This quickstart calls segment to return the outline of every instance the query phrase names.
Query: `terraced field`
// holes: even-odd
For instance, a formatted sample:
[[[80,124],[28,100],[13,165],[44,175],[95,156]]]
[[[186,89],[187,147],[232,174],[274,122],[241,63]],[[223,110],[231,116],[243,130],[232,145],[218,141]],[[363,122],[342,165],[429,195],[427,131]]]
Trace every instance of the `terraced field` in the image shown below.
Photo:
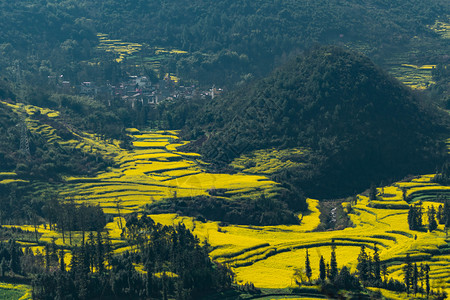
[[[388,72],[404,84],[413,89],[422,90],[426,89],[435,83],[432,78],[432,70],[435,66],[432,61],[422,61],[423,65],[418,65],[414,62],[417,57],[421,57],[423,51],[418,47],[419,50],[414,50],[407,52],[393,54],[389,59],[385,60],[384,65]],[[438,20],[432,25],[427,26],[429,30],[440,35],[441,39],[446,40],[450,39],[450,28],[449,15],[447,15]],[[368,55],[373,49],[366,44],[360,43],[350,42],[346,45],[351,49],[364,53]],[[443,50],[434,49],[439,55],[446,56],[448,51],[444,46]],[[418,45],[424,44],[418,37],[413,37],[411,42]]]
[[[213,248],[211,256],[214,260],[225,263],[233,267],[239,283],[252,282],[259,288],[284,288],[294,285],[293,277],[295,270],[304,268],[305,252],[308,248],[314,277],[318,277],[319,258],[322,254],[328,262],[332,243],[336,246],[338,266],[349,265],[354,272],[361,244],[372,250],[375,244],[380,251],[381,260],[388,265],[389,276],[402,279],[402,268],[407,252],[413,261],[430,263],[432,285],[450,291],[450,248],[449,241],[442,224],[432,233],[409,230],[407,220],[408,206],[410,202],[423,201],[425,211],[428,206],[435,205],[450,192],[450,188],[432,182],[433,174],[420,176],[404,182],[398,182],[386,187],[379,187],[376,201],[362,195],[357,195],[357,204],[351,204],[350,217],[355,226],[338,231],[314,232],[319,223],[318,200],[308,199],[310,212],[301,217],[301,225],[283,226],[224,226],[217,222],[204,222],[174,214],[150,215],[157,222],[168,225],[182,222],[202,240],[207,240]],[[56,135],[54,128],[47,124],[41,124],[31,117],[36,111],[58,120],[58,112],[41,110],[32,106],[6,104],[23,116],[29,130],[65,147],[76,147],[88,153],[97,152],[114,160],[115,166],[93,177],[68,177],[65,184],[57,187],[63,196],[82,202],[100,204],[106,213],[117,216],[106,228],[109,232],[116,254],[129,250],[120,235],[124,220],[117,217],[119,207],[122,214],[141,210],[143,205],[171,197],[188,197],[208,194],[210,189],[224,189],[230,200],[236,195],[270,194],[277,188],[277,184],[260,175],[236,174],[214,174],[206,172],[198,154],[181,152],[177,149],[187,142],[178,140],[177,131],[140,131],[136,129],[127,130],[133,139],[134,150],[125,150],[120,148],[118,141],[106,141],[90,134],[72,131],[75,136],[74,140],[65,140]],[[273,150],[258,153],[254,165],[246,165],[243,159],[235,161],[236,166],[249,173],[263,174],[272,170],[275,166],[273,161],[296,153],[301,156],[306,149],[295,149],[287,153],[280,153]],[[60,246],[64,244],[61,233],[48,230],[48,226],[42,225],[35,229],[42,235],[38,241],[22,241],[24,247],[32,247],[33,251],[43,251],[43,245],[53,241]],[[6,180],[21,180],[13,173],[0,173],[0,184]],[[72,232],[73,244],[80,244],[81,232]],[[390,297],[402,299],[402,295],[384,291]],[[24,230],[34,233],[34,226],[20,226]],[[343,203],[345,208],[349,207],[349,203]],[[70,253],[65,258],[70,261]],[[70,243],[66,237],[65,244]]]
[[[408,229],[406,202],[401,201],[402,193],[398,186],[406,187],[408,197],[413,196],[423,185],[425,193],[427,186],[432,186],[436,189],[448,189],[429,182],[430,176],[426,175],[408,182],[400,182],[385,188],[379,188],[377,204],[378,208],[373,207],[373,201],[362,195],[358,195],[358,203],[352,206],[351,217],[354,227],[338,231],[324,232],[313,232],[314,227],[318,225],[318,212],[314,208],[317,203],[315,200],[308,200],[313,213],[303,218],[302,225],[290,226],[221,226],[216,222],[203,223],[189,218],[172,215],[157,215],[151,216],[155,221],[165,224],[183,222],[202,239],[207,239],[214,249],[211,255],[214,259],[232,266],[240,283],[253,282],[257,287],[268,288],[283,288],[293,285],[293,277],[295,270],[304,268],[305,252],[308,248],[313,271],[313,277],[318,277],[320,255],[329,261],[332,242],[336,245],[337,260],[340,267],[345,264],[355,270],[361,244],[372,250],[375,244],[380,251],[381,260],[388,264],[389,276],[402,279],[402,265],[408,252],[414,261],[430,263],[431,269],[431,279],[434,286],[450,291],[450,283],[448,278],[450,267],[450,246],[442,225],[432,233],[413,231]],[[391,208],[393,202],[398,202],[406,207],[402,208]],[[431,202],[424,202],[424,208],[432,204]],[[402,299],[400,293],[397,298]]]
[[[13,172],[0,172],[0,185],[4,184],[19,183],[27,183],[30,181],[19,179],[17,178],[17,174]]]
[[[301,225],[287,226],[222,226],[217,222],[201,222],[189,217],[184,217],[173,214],[150,215],[155,221],[167,225],[172,225],[182,222],[202,240],[208,240],[212,247],[211,257],[217,261],[226,263],[233,267],[239,283],[252,282],[259,288],[283,288],[295,285],[293,280],[294,270],[304,268],[305,249],[309,250],[313,271],[313,277],[318,277],[318,265],[321,254],[328,261],[333,243],[336,247],[338,266],[347,265],[354,271],[361,245],[366,245],[370,254],[375,244],[379,248],[381,260],[388,264],[389,276],[402,279],[402,268],[405,257],[408,252],[414,261],[430,263],[431,269],[431,279],[433,285],[449,291],[448,272],[450,268],[450,248],[441,224],[433,233],[413,231],[408,230],[406,204],[403,199],[403,188],[408,198],[412,199],[420,191],[425,194],[432,186],[434,191],[448,189],[430,182],[431,175],[425,175],[406,182],[399,182],[387,187],[378,188],[377,200],[370,201],[365,195],[357,195],[358,203],[352,206],[350,216],[355,226],[338,231],[320,232],[313,231],[319,224],[318,200],[307,199],[311,212],[303,216]],[[107,228],[111,235],[116,254],[128,250],[120,236],[120,220],[116,217],[114,221],[108,224]],[[43,233],[40,242],[49,242],[53,239],[58,244],[62,244],[61,234],[46,230],[41,226],[38,230]],[[400,299],[405,295],[382,291],[387,296]],[[94,193],[95,187],[88,187],[85,198],[94,197],[88,193]],[[115,207],[105,207],[106,212],[116,213]],[[73,233],[75,242],[80,240],[80,233]],[[132,190],[132,186],[124,185],[124,191]],[[425,202],[424,207],[435,204],[436,202]],[[403,208],[392,208],[393,204],[403,205]],[[31,231],[35,228],[22,228]],[[96,198],[101,190],[97,190]],[[106,188],[104,193],[108,193]]]
[[[431,85],[436,84],[432,79],[432,69],[436,67],[435,65],[429,63],[429,62],[423,65],[416,65],[410,62],[412,57],[420,56],[420,51],[414,51],[416,52],[405,53],[397,55],[387,62],[388,71],[395,77],[403,83],[413,89],[421,90],[426,89]],[[436,20],[434,24],[427,26],[430,30],[440,35],[443,40],[448,40],[450,37],[450,25],[448,21],[449,16],[442,16],[442,20]],[[422,42],[415,37],[413,43],[420,43]],[[444,50],[440,55],[447,55]]]
[[[206,172],[198,154],[181,152],[177,148],[188,143],[179,139],[176,131],[167,131],[141,132],[135,128],[127,130],[133,139],[134,149],[129,151],[120,148],[118,140],[102,140],[97,136],[84,132],[75,131],[60,118],[59,112],[30,105],[1,102],[22,117],[27,128],[32,134],[39,135],[50,143],[55,143],[70,150],[75,148],[87,153],[97,153],[115,161],[115,167],[103,172],[92,178],[72,177],[65,178],[66,184],[57,187],[64,196],[80,201],[87,201],[93,204],[100,204],[107,213],[116,213],[118,200],[124,212],[136,211],[146,204],[172,197],[189,197],[208,194],[210,189],[222,189],[231,195],[238,194],[249,194],[264,191],[269,195],[276,187],[276,183],[263,176],[239,174],[214,174]],[[57,135],[55,128],[32,117],[37,113],[53,119],[72,133],[74,139],[66,140]],[[0,173],[0,183],[5,184],[20,181],[13,172]]]
[[[446,39],[450,39],[450,24],[442,21],[436,20],[434,24],[428,27],[430,29],[437,33],[441,35],[442,38]],[[447,18],[448,20],[448,15]]]
[[[158,47],[150,47],[150,46],[137,43],[123,41],[119,39],[110,39],[107,34],[99,33],[97,35],[99,42],[97,49],[114,54],[116,58],[114,60],[118,63],[122,63],[126,61],[130,66],[138,66],[143,64],[152,69],[157,73],[159,73],[161,62],[173,56],[186,54],[189,52],[175,49],[169,49]],[[168,74],[165,76],[170,76],[170,79],[175,82],[178,82],[178,78],[172,74]],[[144,48],[146,50],[144,55],[143,52]]]
[[[407,59],[404,63],[397,63],[392,64],[389,70],[393,75],[395,77],[407,86],[413,89],[423,90],[428,88],[431,85],[436,83],[432,79],[432,69],[436,67],[436,65],[422,65],[420,66],[407,63]]]
[[[12,299],[10,300],[15,299],[23,300],[32,299],[31,288],[30,286],[18,284],[0,283],[0,299]]]
[[[99,39],[99,44],[98,48],[107,52],[111,52],[119,56],[115,60],[119,63],[123,61],[126,57],[140,51],[143,45],[137,43],[133,43],[125,42],[121,40],[113,40],[109,39],[107,34],[103,34],[99,33],[97,35]]]
[[[138,211],[141,207],[152,202],[173,197],[192,197],[202,195],[207,195],[210,189],[224,189],[232,194],[244,190],[250,193],[257,191],[266,190],[268,194],[276,187],[276,183],[263,176],[236,174],[232,175],[207,173],[198,158],[198,154],[186,153],[177,151],[177,146],[182,146],[184,142],[179,142],[175,132],[140,132],[132,131],[134,150],[126,151],[112,145],[104,145],[103,147],[115,152],[114,159],[117,167],[99,174],[93,178],[66,178],[67,184],[62,194],[68,197],[74,197],[78,201],[85,201],[101,205],[107,213],[117,213],[117,201],[121,201],[120,205],[124,212]],[[101,141],[96,141],[99,145]]]
[[[305,148],[294,148],[290,149],[279,150],[273,149],[266,149],[254,151],[249,154],[244,154],[232,161],[231,166],[245,173],[254,174],[272,174],[286,168],[303,166],[303,158],[308,154],[309,150]]]

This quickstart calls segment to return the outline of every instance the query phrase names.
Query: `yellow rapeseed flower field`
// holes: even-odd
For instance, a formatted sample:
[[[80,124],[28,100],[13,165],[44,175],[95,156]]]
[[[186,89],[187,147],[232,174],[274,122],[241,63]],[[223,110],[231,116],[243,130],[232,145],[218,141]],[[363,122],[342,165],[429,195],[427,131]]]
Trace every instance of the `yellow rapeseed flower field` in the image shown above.
[[[427,27],[432,30],[439,34],[445,39],[450,39],[450,24],[440,21],[436,20],[434,24],[432,25],[428,25]]]
[[[7,290],[11,290],[16,291],[22,294],[22,296],[17,300],[25,300],[32,299],[32,290],[31,286],[22,284],[16,284],[0,282],[0,289]]]
[[[370,200],[364,195],[358,195],[356,204],[344,203],[354,226],[342,230],[321,232],[314,231],[320,223],[317,200],[308,199],[309,212],[299,216],[300,225],[266,226],[225,225],[214,221],[201,222],[195,219],[174,214],[150,215],[155,221],[167,225],[182,223],[203,241],[207,241],[214,249],[210,255],[216,261],[229,264],[237,274],[237,281],[241,283],[252,282],[258,287],[291,287],[295,282],[293,278],[295,270],[304,268],[305,250],[309,251],[314,278],[318,277],[318,267],[320,254],[329,262],[332,243],[336,246],[338,266],[348,265],[354,271],[361,245],[365,245],[371,255],[376,244],[382,261],[389,261],[390,276],[401,279],[403,275],[402,264],[407,253],[419,262],[429,262],[431,269],[431,280],[449,293],[450,284],[441,279],[449,276],[450,256],[441,251],[447,247],[447,237],[442,224],[434,232],[410,231],[407,221],[409,203],[403,200],[404,194],[408,201],[422,201],[424,210],[424,226],[428,223],[426,213],[428,206],[439,207],[437,202],[439,194],[450,193],[450,188],[431,182],[435,174],[427,174],[412,179],[377,188],[377,200]],[[178,131],[141,131],[134,129],[127,130],[136,148],[129,150],[121,149],[118,141],[105,141],[94,135],[85,133],[74,133],[73,140],[64,140],[56,135],[54,128],[30,119],[30,115],[38,112],[49,115],[54,112],[20,104],[3,103],[26,118],[27,128],[49,140],[56,140],[64,147],[77,147],[88,153],[97,151],[114,161],[114,166],[92,177],[67,177],[65,185],[60,187],[60,195],[73,198],[76,203],[83,202],[101,205],[105,212],[117,217],[106,226],[117,253],[133,249],[126,248],[121,233],[120,223],[125,224],[125,219],[118,220],[118,205],[122,214],[141,211],[143,205],[174,197],[189,197],[208,194],[211,189],[223,189],[231,202],[234,196],[253,198],[263,193],[267,196],[273,195],[278,187],[276,183],[261,175],[235,174],[215,174],[206,172],[198,154],[177,152],[177,148],[188,142],[178,140]],[[237,168],[245,172],[261,174],[276,170],[278,161],[289,155],[301,155],[307,149],[297,148],[285,152],[273,150],[261,151],[247,157],[255,162],[248,165],[243,157],[233,162]],[[69,241],[68,234],[63,242],[61,232],[51,231],[42,224],[37,229],[41,235],[39,243],[52,243],[68,246]],[[18,180],[16,173],[0,173],[0,184]],[[80,244],[81,232],[72,232],[73,244]],[[42,252],[42,247],[30,242],[21,246],[35,248]],[[22,230],[34,232],[35,228],[30,225],[19,226]]]
[[[294,162],[289,159],[292,156],[296,156],[300,157],[308,152],[309,150],[305,148],[293,148],[289,149],[281,150],[272,149],[256,150],[249,154],[244,154],[232,161],[231,166],[245,173],[260,174],[272,174],[285,168],[301,166],[303,163]]]
[[[445,244],[445,235],[442,231],[442,224],[435,233],[409,231],[407,220],[407,204],[403,199],[403,189],[408,197],[414,194],[447,189],[431,182],[433,175],[425,175],[407,182],[398,182],[390,186],[378,188],[377,200],[371,201],[363,195],[359,195],[357,204],[351,205],[350,216],[354,226],[340,231],[314,232],[320,221],[317,200],[308,199],[310,213],[299,217],[302,221],[301,225],[283,226],[222,226],[217,222],[201,222],[188,217],[181,217],[174,214],[150,216],[157,222],[167,225],[172,225],[182,222],[202,240],[206,240],[215,248],[210,257],[216,260],[231,265],[236,273],[238,282],[244,283],[251,280],[257,287],[287,287],[292,285],[295,269],[303,269],[305,248],[309,250],[313,273],[317,277],[319,259],[321,254],[329,262],[332,241],[337,246],[336,250],[339,266],[348,265],[354,270],[361,244],[367,246],[370,254],[375,244],[379,248],[381,260],[394,260],[389,269],[400,267],[406,254],[423,255]],[[185,144],[171,136],[178,132],[138,132],[130,129],[135,143],[150,143],[148,149],[126,151],[121,149],[111,148],[117,154],[115,158],[118,166],[82,183],[82,178],[72,188],[78,189],[81,195],[94,203],[100,203],[107,213],[117,214],[116,202],[119,197],[122,201],[122,212],[138,211],[142,205],[173,196],[184,197],[206,195],[209,189],[226,189],[230,195],[242,193],[250,195],[264,188],[266,195],[277,185],[263,176],[240,174],[211,174],[204,171],[202,166],[195,161],[184,157],[178,157],[177,148]],[[117,227],[110,231],[120,240],[120,231]],[[160,142],[168,143],[163,149],[150,144]],[[402,204],[401,209],[389,209],[389,205]],[[127,249],[122,247],[116,250],[120,252]],[[270,157],[274,155],[272,152],[264,154]],[[402,271],[398,269],[399,277]],[[98,143],[106,142],[94,140]],[[168,159],[176,161],[164,161]]]

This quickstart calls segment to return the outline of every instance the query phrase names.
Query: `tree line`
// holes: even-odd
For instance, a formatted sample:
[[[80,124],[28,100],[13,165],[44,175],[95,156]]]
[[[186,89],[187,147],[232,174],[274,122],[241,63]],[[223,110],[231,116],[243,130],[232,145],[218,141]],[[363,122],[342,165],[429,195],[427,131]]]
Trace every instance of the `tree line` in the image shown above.
[[[252,225],[263,226],[285,224],[299,224],[299,219],[293,211],[299,211],[293,207],[289,207],[287,203],[288,199],[294,202],[297,198],[299,205],[303,204],[302,210],[306,210],[306,198],[302,195],[298,195],[292,196],[287,189],[282,189],[274,196],[266,196],[262,194],[254,199],[242,198],[224,199],[224,194],[219,191],[215,192],[210,191],[211,196],[201,196],[186,198],[180,198],[176,197],[163,201],[147,205],[146,210],[149,214],[162,213],[177,213],[189,216],[195,217],[199,220],[211,220],[220,221],[224,223]]]
[[[59,268],[52,270],[48,268],[43,274],[37,276],[33,283],[33,296],[37,299],[71,298],[86,299],[105,297],[112,297],[142,299],[152,298],[165,299],[171,298],[182,299],[195,299],[199,296],[230,288],[233,278],[233,273],[226,267],[211,261],[208,255],[210,249],[207,243],[202,245],[198,239],[182,224],[174,226],[164,226],[155,223],[150,217],[132,215],[127,217],[127,223],[122,232],[130,249],[121,255],[113,254],[111,245],[108,235],[97,231],[96,235],[91,233],[86,243],[73,249],[69,271],[64,264],[64,250],[59,251]],[[138,272],[136,265],[142,266],[142,270]]]
[[[428,206],[426,215],[428,220],[427,229],[430,232],[436,230],[439,224],[444,225],[444,229],[447,231],[450,227],[450,201],[445,198],[444,206],[440,203],[436,212],[434,205]],[[410,230],[423,230],[423,211],[422,202],[420,201],[409,206],[408,217],[408,224]],[[438,196],[437,199],[444,200],[442,196]]]
[[[295,273],[296,282],[300,285],[311,284],[319,284],[323,293],[330,297],[338,297],[338,291],[343,289],[348,291],[352,291],[354,295],[359,296],[363,293],[365,287],[376,287],[398,292],[406,292],[407,294],[416,296],[420,293],[422,297],[426,295],[427,299],[446,299],[447,293],[432,289],[430,278],[430,265],[422,263],[418,265],[412,262],[409,252],[406,254],[405,261],[403,268],[403,282],[389,277],[388,264],[381,261],[378,248],[376,244],[372,247],[374,252],[372,256],[367,252],[366,246],[362,245],[357,260],[356,272],[352,273],[346,265],[339,269],[336,256],[336,245],[332,242],[330,260],[328,263],[321,254],[319,262],[319,277],[312,281],[312,267],[309,255],[308,248],[306,251],[304,269],[297,269]],[[309,280],[306,283],[304,276]]]
[[[42,250],[33,250],[16,243],[14,239],[0,243],[0,279],[16,282],[31,283],[33,299],[91,299],[95,298],[162,299],[197,299],[202,296],[230,289],[235,277],[228,267],[211,261],[208,254],[211,249],[207,242],[202,242],[189,231],[183,224],[172,226],[157,224],[147,216],[128,215],[126,219],[127,223],[123,228],[122,235],[125,241],[123,245],[127,250],[121,254],[117,254],[108,232],[98,228],[94,231],[89,228],[86,238],[80,241],[78,245],[58,246],[54,240],[44,245]],[[71,255],[70,264],[66,263],[67,255]]]

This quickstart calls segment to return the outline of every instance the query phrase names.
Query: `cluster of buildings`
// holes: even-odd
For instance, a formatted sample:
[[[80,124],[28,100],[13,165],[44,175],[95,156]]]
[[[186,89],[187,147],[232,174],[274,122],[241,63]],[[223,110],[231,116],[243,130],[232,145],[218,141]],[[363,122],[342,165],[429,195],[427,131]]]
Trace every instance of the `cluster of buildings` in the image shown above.
[[[134,107],[134,103],[138,101],[145,105],[154,105],[164,100],[181,98],[190,99],[197,96],[204,97],[209,97],[213,98],[223,92],[222,89],[214,87],[205,91],[200,90],[194,86],[182,86],[177,84],[173,77],[167,74],[164,78],[155,83],[151,82],[146,76],[130,76],[124,81],[115,86],[110,84],[102,85],[97,85],[93,82],[83,82],[76,87],[72,87],[69,81],[60,81],[58,87],[64,92],[71,92],[81,95],[85,95],[95,97],[101,97],[109,99],[116,99],[120,98],[124,101],[129,101]]]

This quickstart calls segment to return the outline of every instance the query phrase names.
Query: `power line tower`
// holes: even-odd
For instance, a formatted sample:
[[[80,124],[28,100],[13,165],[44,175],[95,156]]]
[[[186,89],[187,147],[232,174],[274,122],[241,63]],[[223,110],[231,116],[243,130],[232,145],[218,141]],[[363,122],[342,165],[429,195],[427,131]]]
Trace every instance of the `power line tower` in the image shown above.
[[[16,63],[16,80],[19,85],[21,82],[21,75],[20,66],[17,60]]]
[[[26,158],[30,158],[31,156],[29,144],[28,133],[28,131],[25,120],[21,120],[23,121],[19,124],[21,133],[20,144],[20,151]]]

